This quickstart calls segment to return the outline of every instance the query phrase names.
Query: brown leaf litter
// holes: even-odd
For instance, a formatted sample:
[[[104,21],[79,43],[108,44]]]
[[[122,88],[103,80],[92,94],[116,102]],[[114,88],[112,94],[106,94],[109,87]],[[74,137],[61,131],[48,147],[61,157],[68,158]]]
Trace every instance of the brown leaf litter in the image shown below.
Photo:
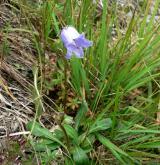
[[[29,79],[28,74],[32,69],[32,67],[35,63],[35,56],[33,56],[32,44],[28,34],[28,39],[23,33],[12,31],[7,31],[8,27],[14,28],[20,26],[20,22],[17,15],[9,8],[8,4],[0,2],[0,7],[0,153],[5,150],[8,142],[5,137],[8,137],[14,133],[18,132],[25,131],[24,126],[28,121],[30,117],[34,113],[33,109],[33,105],[30,94],[28,89],[30,84],[33,83]],[[14,134],[18,139],[21,135]]]
[[[26,134],[25,126],[28,121],[35,116],[35,110],[31,90],[33,86],[33,67],[37,65],[37,61],[38,53],[34,46],[32,33],[31,35],[28,30],[23,30],[29,28],[26,25],[25,18],[22,14],[18,8],[16,10],[9,2],[11,1],[3,1],[5,2],[0,1],[0,155],[2,149],[5,148],[7,142],[4,138],[14,136],[18,139],[22,134]],[[53,125],[52,121],[49,121],[50,115],[45,113],[42,117],[44,121],[49,123]],[[54,55],[49,49],[44,53],[48,57]]]

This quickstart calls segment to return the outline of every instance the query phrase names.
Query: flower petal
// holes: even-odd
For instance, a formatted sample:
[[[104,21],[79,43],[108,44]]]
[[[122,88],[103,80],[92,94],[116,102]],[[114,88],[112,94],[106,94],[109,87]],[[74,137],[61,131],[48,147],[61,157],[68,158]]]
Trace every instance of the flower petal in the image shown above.
[[[70,26],[63,28],[63,30],[61,32],[61,38],[66,48],[66,45],[72,43],[74,39],[80,36],[80,35],[74,27]]]
[[[76,43],[77,47],[81,47],[86,48],[92,46],[93,42],[86,39],[84,35],[85,34],[81,34],[78,38],[74,39],[75,43]]]
[[[72,52],[69,50],[68,49],[65,57],[66,59],[70,59],[72,55]]]
[[[83,58],[84,54],[83,48],[82,47],[78,47],[74,44],[73,43],[68,45],[67,44],[67,49],[70,53],[71,52],[75,54],[77,58]]]
[[[79,34],[79,33],[75,28],[71,26],[68,26],[64,28],[63,29],[61,32],[61,39],[64,45],[67,50],[66,59],[70,59],[73,54],[78,58],[83,58],[84,54],[83,48],[86,48],[92,46],[93,43],[85,38],[84,34]]]

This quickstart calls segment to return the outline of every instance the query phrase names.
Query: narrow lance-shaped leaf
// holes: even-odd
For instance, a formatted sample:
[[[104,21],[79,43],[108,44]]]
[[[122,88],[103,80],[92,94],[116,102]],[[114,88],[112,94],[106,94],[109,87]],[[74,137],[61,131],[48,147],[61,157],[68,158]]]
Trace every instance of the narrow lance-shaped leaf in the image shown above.
[[[27,125],[27,129],[30,131],[31,131],[32,134],[39,137],[43,137],[54,141],[61,145],[62,146],[66,149],[65,145],[58,139],[50,132],[49,131],[48,129],[41,127],[39,123],[31,121],[31,123],[30,121]]]
[[[86,102],[87,101],[83,101],[83,103],[82,103],[80,108],[76,116],[75,121],[75,128],[78,129],[78,127],[79,127],[82,122],[83,124],[83,120],[84,121],[86,117],[85,118],[86,113],[88,110],[88,106]]]
[[[112,123],[112,120],[109,118],[105,118],[107,119],[103,119],[98,121],[94,123],[95,124],[91,126],[89,132],[90,133],[98,132],[99,131],[105,130],[111,127]]]
[[[76,165],[89,165],[89,160],[87,155],[83,149],[77,146],[77,147],[74,148],[73,153],[73,159]]]

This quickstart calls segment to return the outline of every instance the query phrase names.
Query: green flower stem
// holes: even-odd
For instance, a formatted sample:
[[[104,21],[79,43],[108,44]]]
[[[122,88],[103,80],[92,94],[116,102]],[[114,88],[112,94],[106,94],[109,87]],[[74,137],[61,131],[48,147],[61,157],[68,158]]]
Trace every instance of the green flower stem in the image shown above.
[[[66,57],[63,57],[64,65],[64,87],[65,89],[64,90],[65,94],[64,92],[64,97],[63,104],[64,112],[61,116],[58,124],[59,124],[60,127],[64,134],[64,137],[66,141],[66,144],[69,151],[70,148],[70,143],[69,138],[65,129],[63,126],[62,122],[63,122],[65,114],[67,114],[67,110],[66,106],[67,100],[67,62],[65,58]]]
[[[64,89],[65,87],[64,92],[64,100],[63,101],[64,113],[67,114],[67,110],[66,106],[67,100],[67,62],[65,58],[63,58],[64,62]]]
[[[68,153],[70,149],[70,143],[69,138],[65,129],[62,124],[62,123],[64,119],[64,112],[60,117],[60,121],[59,119],[58,124],[64,134],[64,137],[66,141],[67,149],[68,147]]]

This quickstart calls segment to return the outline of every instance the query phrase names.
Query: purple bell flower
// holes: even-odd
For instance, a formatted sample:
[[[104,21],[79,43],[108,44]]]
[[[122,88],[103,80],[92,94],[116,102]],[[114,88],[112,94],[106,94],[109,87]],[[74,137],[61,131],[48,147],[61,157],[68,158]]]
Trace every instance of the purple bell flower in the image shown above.
[[[67,50],[66,59],[70,59],[73,54],[76,55],[77,58],[82,58],[84,57],[84,53],[83,49],[92,46],[93,43],[85,38],[84,34],[79,34],[77,30],[73,27],[71,26],[67,26],[69,27],[65,27],[61,32],[61,38]]]

